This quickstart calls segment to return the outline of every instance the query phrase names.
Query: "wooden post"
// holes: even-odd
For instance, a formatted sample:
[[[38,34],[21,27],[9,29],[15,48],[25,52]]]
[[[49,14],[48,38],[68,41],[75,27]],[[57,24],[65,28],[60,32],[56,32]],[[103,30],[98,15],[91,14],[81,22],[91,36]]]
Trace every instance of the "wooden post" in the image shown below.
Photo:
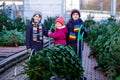
[[[115,0],[113,0],[113,16],[116,17],[116,7],[117,1]]]
[[[111,0],[111,15],[115,17],[116,17],[116,7],[117,1],[115,0]]]
[[[103,0],[100,0],[100,9],[102,13],[103,10]]]
[[[65,16],[64,15],[65,10],[64,12],[65,9],[64,0],[62,0],[62,2],[61,6],[62,4],[61,9],[61,16]]]

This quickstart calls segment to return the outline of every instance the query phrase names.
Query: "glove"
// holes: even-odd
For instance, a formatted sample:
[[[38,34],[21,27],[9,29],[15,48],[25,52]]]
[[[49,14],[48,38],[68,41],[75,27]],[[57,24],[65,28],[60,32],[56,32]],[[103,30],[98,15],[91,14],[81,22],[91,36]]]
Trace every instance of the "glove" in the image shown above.
[[[85,39],[88,35],[86,28],[81,29],[81,33],[80,31],[81,35],[83,31],[84,32],[84,36],[83,36]]]
[[[30,47],[28,50],[28,53],[31,53],[32,51]]]
[[[53,28],[56,32],[56,26],[55,26]]]
[[[80,32],[80,33],[84,32],[84,28],[82,28]]]

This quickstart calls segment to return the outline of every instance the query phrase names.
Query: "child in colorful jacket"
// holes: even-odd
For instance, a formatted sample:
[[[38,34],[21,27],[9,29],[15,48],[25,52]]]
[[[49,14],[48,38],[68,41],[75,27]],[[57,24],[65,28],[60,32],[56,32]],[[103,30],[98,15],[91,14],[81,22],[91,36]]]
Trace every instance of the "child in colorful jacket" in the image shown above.
[[[66,29],[64,18],[62,17],[60,17],[56,19],[55,24],[55,28],[54,26],[55,32],[53,32],[53,33],[49,31],[48,34],[50,37],[54,39],[54,45],[62,44],[63,45],[67,45],[66,40],[66,36],[68,32],[67,27]]]
[[[71,18],[67,24],[68,32],[67,40],[67,44],[74,48],[77,53],[77,44],[78,32],[81,24],[82,25],[84,26],[84,27],[81,31],[80,33],[84,32],[84,37],[88,36],[87,35],[87,31],[85,27],[85,25],[85,24],[80,17],[81,17],[80,12],[77,10],[73,10],[71,13]],[[81,60],[81,41],[79,41],[79,49],[80,47],[79,52],[79,56]]]
[[[28,50],[28,52],[32,53],[31,52],[31,50],[38,51],[43,49],[43,35],[46,35],[46,37],[48,33],[47,32],[47,31],[41,22],[42,16],[40,13],[35,13],[32,18],[30,23],[27,27],[26,32],[26,46]]]

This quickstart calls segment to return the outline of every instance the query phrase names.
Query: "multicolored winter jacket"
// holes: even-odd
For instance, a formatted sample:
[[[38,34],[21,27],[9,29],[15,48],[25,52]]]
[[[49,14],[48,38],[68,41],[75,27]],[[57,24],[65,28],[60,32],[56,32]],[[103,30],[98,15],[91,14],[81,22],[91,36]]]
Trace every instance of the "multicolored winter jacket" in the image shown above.
[[[66,27],[67,26],[63,26],[63,28],[59,29],[60,28],[56,28],[56,31],[54,33],[50,33],[49,36],[54,39],[54,43],[55,45],[60,44],[67,45],[66,40],[67,35],[68,31]]]
[[[36,24],[32,18],[31,21],[29,25],[27,26],[26,31],[26,45],[27,49],[34,49],[36,51],[42,50],[43,48],[43,35],[48,36],[47,34],[47,30],[46,30],[44,25],[43,27],[43,24],[41,22],[37,23]]]

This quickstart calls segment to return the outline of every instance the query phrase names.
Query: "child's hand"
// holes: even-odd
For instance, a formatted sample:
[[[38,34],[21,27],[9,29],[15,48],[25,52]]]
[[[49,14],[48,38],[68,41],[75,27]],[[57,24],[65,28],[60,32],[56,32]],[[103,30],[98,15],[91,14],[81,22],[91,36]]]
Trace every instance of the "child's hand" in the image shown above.
[[[30,49],[28,49],[28,53],[31,53],[33,51]]]
[[[56,32],[56,26],[55,26],[53,28]]]
[[[52,34],[51,33],[50,29],[48,32],[48,35]]]

